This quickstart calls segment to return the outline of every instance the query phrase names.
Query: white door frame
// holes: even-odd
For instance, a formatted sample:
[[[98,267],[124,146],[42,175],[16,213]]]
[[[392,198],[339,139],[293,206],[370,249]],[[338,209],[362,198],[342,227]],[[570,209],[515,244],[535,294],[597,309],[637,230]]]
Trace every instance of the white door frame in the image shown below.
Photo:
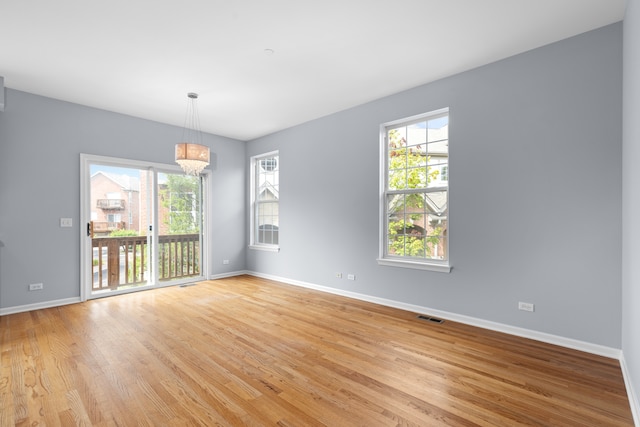
[[[153,241],[157,242],[158,223],[157,214],[155,216],[157,196],[157,176],[158,172],[171,173],[183,173],[179,166],[174,165],[95,155],[80,153],[80,277],[80,301],[99,297],[91,294],[93,272],[90,266],[92,249],[91,240],[88,234],[87,225],[91,220],[90,191],[90,165],[96,163],[109,166],[147,169],[153,172],[153,185],[149,185],[151,198],[151,209],[154,214],[151,234]],[[177,285],[181,283],[203,280],[209,277],[209,240],[208,231],[210,227],[212,202],[209,193],[211,171],[205,169],[202,173],[202,199],[201,207],[204,211],[201,233],[201,253],[200,277],[192,277],[183,281],[173,281],[167,284],[161,284],[156,280],[157,272],[158,245],[151,246],[155,252],[152,257],[153,263],[151,269],[150,286],[141,287],[140,289]],[[103,296],[110,296],[130,292],[126,290],[107,293]]]

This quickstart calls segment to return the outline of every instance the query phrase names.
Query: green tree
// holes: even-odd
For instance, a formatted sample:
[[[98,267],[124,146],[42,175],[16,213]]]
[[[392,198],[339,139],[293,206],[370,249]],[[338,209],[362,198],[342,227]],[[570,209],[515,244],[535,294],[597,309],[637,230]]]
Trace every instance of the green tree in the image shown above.
[[[138,236],[139,232],[135,230],[123,229],[119,229],[121,230],[114,230],[110,232],[109,236],[112,237],[125,237]]]
[[[408,194],[395,194],[387,201],[389,217],[388,226],[388,249],[390,253],[402,256],[425,257],[431,255],[433,245],[439,244],[442,232],[442,227],[435,227],[430,235],[426,235],[427,226],[424,193],[410,193]],[[438,177],[439,170],[428,166],[430,159],[422,145],[407,147],[406,138],[396,129],[391,129],[388,134],[389,163],[388,168],[388,190],[402,190],[427,188],[430,183]]]
[[[200,229],[200,204],[199,177],[173,174],[168,174],[166,184],[161,190],[161,195],[162,205],[166,210],[167,214],[164,220],[169,230],[169,234],[189,234],[198,233]]]

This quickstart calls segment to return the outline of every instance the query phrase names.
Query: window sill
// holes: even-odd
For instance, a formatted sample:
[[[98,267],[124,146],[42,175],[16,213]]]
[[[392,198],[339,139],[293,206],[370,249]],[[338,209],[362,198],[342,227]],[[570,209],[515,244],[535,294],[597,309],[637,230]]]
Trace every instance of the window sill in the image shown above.
[[[452,266],[448,264],[435,263],[423,262],[419,262],[403,260],[389,259],[377,259],[378,265],[406,268],[416,269],[446,273],[450,273]]]
[[[249,245],[249,249],[264,251],[271,252],[279,252],[281,247],[277,246],[255,245],[254,245]]]

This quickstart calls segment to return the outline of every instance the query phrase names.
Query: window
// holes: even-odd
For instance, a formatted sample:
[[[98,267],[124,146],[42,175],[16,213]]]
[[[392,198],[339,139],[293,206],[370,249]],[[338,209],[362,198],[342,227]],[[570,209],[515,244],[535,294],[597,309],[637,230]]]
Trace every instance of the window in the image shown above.
[[[107,214],[107,221],[112,223],[121,222],[121,214]]]
[[[449,117],[448,108],[386,124],[381,127],[381,231],[379,263],[383,265],[401,266],[439,271],[450,271],[448,252],[448,203],[450,170],[448,161],[449,143],[448,133]]]
[[[448,181],[448,166],[442,166],[440,170],[440,172],[439,179],[442,181]]]
[[[252,175],[251,180],[251,200],[252,206],[250,246],[255,249],[278,250],[279,238],[279,157],[278,152],[273,152],[251,158],[251,164]]]

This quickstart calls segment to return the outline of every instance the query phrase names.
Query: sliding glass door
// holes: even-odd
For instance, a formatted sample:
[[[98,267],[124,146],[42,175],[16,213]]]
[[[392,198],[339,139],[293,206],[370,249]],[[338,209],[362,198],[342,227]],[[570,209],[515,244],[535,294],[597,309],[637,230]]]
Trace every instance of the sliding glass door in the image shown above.
[[[176,173],[157,173],[156,203],[158,216],[157,277],[160,282],[167,283],[187,280],[201,275],[202,228],[202,178]]]
[[[153,287],[171,285],[201,280],[205,277],[202,260],[206,249],[203,236],[205,227],[204,200],[206,176],[186,176],[176,167],[119,159],[81,155],[81,204],[82,223],[87,223],[82,238],[82,257],[83,299],[87,299]]]

